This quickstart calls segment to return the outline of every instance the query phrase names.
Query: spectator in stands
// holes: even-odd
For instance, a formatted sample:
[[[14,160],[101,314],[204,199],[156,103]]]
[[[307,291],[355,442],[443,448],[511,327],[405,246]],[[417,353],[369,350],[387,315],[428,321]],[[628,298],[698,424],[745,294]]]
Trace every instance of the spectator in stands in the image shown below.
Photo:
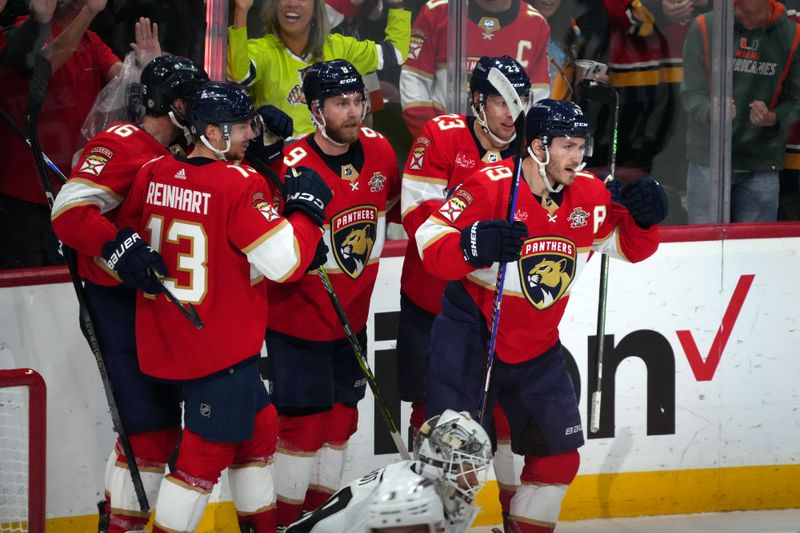
[[[100,89],[122,69],[122,63],[88,26],[94,18],[106,5],[106,0],[76,0],[57,7],[52,23],[53,39],[41,52],[51,62],[53,72],[37,123],[37,130],[42,149],[64,174],[69,174],[72,158],[81,127]],[[17,268],[46,264],[44,238],[48,230],[50,214],[30,149],[7,124],[0,124],[0,143],[4,148],[4,156],[0,161],[0,250],[0,268]],[[28,100],[29,78],[19,73],[4,73],[0,93],[0,106],[20,125],[24,124],[24,109]],[[149,20],[143,19],[137,25],[137,43],[131,44],[141,65],[160,53],[156,26],[151,27]],[[55,191],[61,184],[51,178]]]
[[[683,135],[686,119],[679,102],[680,86],[683,75],[683,44],[692,15],[707,8],[708,0],[604,0],[610,23],[609,73],[611,86],[617,89],[619,100],[618,148],[616,164],[618,178],[630,181],[646,176],[654,175],[661,181],[671,198],[671,206],[680,205],[679,197],[685,189],[685,144]],[[680,210],[674,209],[672,214],[681,219]]]
[[[785,6],[773,0],[739,0],[734,2],[734,44],[732,97],[728,104],[732,118],[730,196],[730,218],[732,222],[768,222],[777,220],[779,188],[778,174],[784,162],[788,126],[800,117],[800,26],[787,16]],[[717,217],[709,210],[711,196],[719,192],[712,190],[712,178],[710,170],[710,106],[709,89],[711,85],[711,13],[696,17],[689,30],[684,49],[685,76],[681,88],[681,98],[690,120],[686,138],[689,164],[687,179],[687,198],[690,223],[713,223]]]
[[[402,0],[395,0],[384,2],[389,11],[384,42],[376,42],[330,33],[324,0],[267,0],[262,16],[268,32],[262,37],[248,40],[246,26],[247,14],[253,4],[253,0],[235,0],[233,24],[229,29],[228,78],[247,86],[258,107],[267,104],[275,105],[293,118],[296,136],[315,131],[302,92],[302,72],[314,62],[341,59],[351,62],[362,76],[404,62],[408,52],[410,36],[410,12],[404,10]]]
[[[40,50],[50,32],[50,24],[56,4],[56,0],[32,0],[30,3],[31,17],[18,27],[12,28],[6,33],[0,27],[0,64],[22,69],[32,68],[34,55]],[[0,14],[6,8],[6,0],[0,0]]]
[[[600,60],[605,53],[608,42],[608,17],[602,5],[591,0],[532,0],[531,4],[545,17],[550,27],[550,38],[548,42],[549,72],[551,83],[551,98],[562,99],[572,98],[575,73],[575,60],[580,59]],[[603,75],[597,80],[606,84],[607,76]]]
[[[544,17],[535,9],[521,0],[476,0],[469,3],[467,34],[467,69],[470,74],[480,57],[510,55],[524,66],[533,87],[533,101],[545,98],[550,94],[550,81],[548,71],[547,46],[550,30]],[[414,22],[408,60],[403,67],[400,80],[400,91],[404,119],[413,137],[417,137],[428,120],[446,112],[448,41],[448,2],[444,0],[433,0],[425,4]]]

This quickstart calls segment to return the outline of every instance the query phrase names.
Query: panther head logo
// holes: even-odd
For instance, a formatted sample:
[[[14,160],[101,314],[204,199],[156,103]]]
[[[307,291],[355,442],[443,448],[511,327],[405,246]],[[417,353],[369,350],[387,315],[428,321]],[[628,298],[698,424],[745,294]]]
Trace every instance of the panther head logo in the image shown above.
[[[360,206],[335,216],[332,221],[332,239],[335,259],[344,272],[354,279],[358,278],[364,270],[371,257],[377,230],[377,210],[373,207],[364,207]]]
[[[561,259],[557,261],[549,259],[544,259],[528,271],[527,277],[527,281],[535,301],[542,304],[547,307],[560,298],[570,283],[571,277],[567,272],[567,259]]]
[[[567,292],[575,275],[577,252],[574,243],[568,239],[561,237],[535,237],[526,241],[523,246],[519,267],[519,273],[523,291],[527,300],[535,307],[540,310],[544,310],[559,301]]]

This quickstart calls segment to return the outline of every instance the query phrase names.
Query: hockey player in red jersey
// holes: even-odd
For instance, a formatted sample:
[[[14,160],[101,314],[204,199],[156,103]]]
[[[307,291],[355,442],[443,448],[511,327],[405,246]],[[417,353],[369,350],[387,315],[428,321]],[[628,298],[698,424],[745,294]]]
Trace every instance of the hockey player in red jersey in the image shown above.
[[[403,225],[409,237],[402,270],[400,315],[397,345],[398,367],[398,387],[402,401],[412,402],[412,427],[416,430],[424,420],[425,380],[431,328],[435,317],[441,310],[441,298],[447,281],[433,277],[423,268],[414,237],[421,224],[446,201],[448,192],[461,185],[466,177],[483,167],[494,165],[516,153],[517,139],[515,139],[514,120],[504,100],[488,80],[489,69],[496,68],[509,80],[525,103],[529,101],[531,84],[520,64],[507,55],[498,58],[482,57],[476,65],[470,80],[470,95],[474,117],[452,114],[439,116],[429,121],[414,144],[406,164],[402,181],[401,209]],[[497,445],[494,464],[503,512],[506,516],[519,479],[511,452],[507,421],[498,407],[496,433]]]
[[[139,288],[152,293],[158,290],[149,275],[140,276],[120,266],[115,273],[103,259],[130,235],[116,224],[117,214],[140,167],[149,160],[169,153],[166,147],[184,136],[186,101],[194,88],[208,78],[203,69],[184,57],[162,56],[150,62],[140,75],[145,95],[146,115],[140,123],[118,123],[95,136],[85,147],[81,158],[55,200],[52,212],[52,227],[62,242],[77,252],[78,272],[83,281],[89,310],[124,427],[129,437],[149,503],[154,503],[168,457],[177,444],[181,422],[179,391],[173,387],[147,380],[137,366],[134,324],[135,289]],[[111,515],[109,530],[115,532],[143,529],[149,515],[142,513],[134,491],[126,457],[118,441],[109,458],[105,479],[105,493]],[[139,255],[138,262],[162,268],[158,255],[150,253],[141,243],[131,252]]]
[[[268,318],[266,278],[280,283],[300,278],[311,264],[321,237],[320,227],[331,192],[316,173],[306,168],[286,181],[283,216],[279,215],[270,201],[266,180],[251,167],[237,164],[257,132],[256,112],[246,90],[234,84],[207,81],[192,95],[186,116],[197,142],[189,157],[164,155],[145,164],[138,174],[119,219],[146,237],[153,249],[161,254],[169,273],[162,282],[182,302],[194,304],[205,326],[198,331],[163,295],[150,296],[138,292],[136,315],[137,347],[141,371],[158,381],[179,385],[184,403],[184,426],[174,468],[161,484],[153,528],[154,532],[195,531],[210,494],[223,469],[229,468],[229,481],[242,530],[261,533],[275,530],[275,498],[271,465],[277,437],[277,415],[258,371],[259,355]],[[120,250],[118,264],[124,264],[127,250]]]
[[[510,53],[523,67],[534,87],[534,100],[545,98],[550,94],[547,47],[550,30],[545,18],[529,4],[520,0],[476,0],[469,4],[466,41],[467,70],[470,74],[481,56],[499,56]],[[445,112],[447,88],[448,40],[448,0],[430,0],[424,6],[414,21],[408,58],[402,68],[400,83],[401,102],[405,121],[413,137],[417,137],[428,120]]]
[[[581,171],[589,125],[579,107],[573,103],[546,99],[534,105],[526,116],[528,155],[522,162],[522,172],[513,224],[503,218],[508,208],[514,167],[512,159],[478,170],[417,230],[416,239],[425,268],[438,277],[453,280],[446,287],[441,313],[433,326],[427,389],[427,408],[429,417],[450,408],[476,412],[481,406],[486,364],[487,332],[491,325],[498,262],[508,263],[487,410],[499,401],[510,422],[512,449],[525,457],[520,486],[511,502],[511,531],[540,533],[554,530],[564,493],[579,469],[579,448],[584,442],[576,396],[562,357],[558,329],[573,283],[582,270],[592,249],[635,263],[652,255],[658,247],[658,224],[666,215],[666,196],[656,181],[644,180],[613,188],[616,200],[596,176]]]
[[[270,287],[270,305],[274,313],[267,327],[266,338],[273,399],[280,415],[280,435],[276,466],[279,524],[288,525],[297,519],[303,507],[314,509],[339,488],[349,438],[357,428],[357,404],[365,394],[366,382],[333,307],[319,277],[313,271],[294,284]],[[385,239],[386,215],[399,200],[399,180],[395,154],[384,136],[362,126],[364,111],[364,86],[360,75],[350,63],[341,59],[310,66],[304,78],[303,91],[317,129],[314,133],[287,147],[284,160],[289,167],[308,166],[319,172],[334,193],[334,199],[328,207],[324,239],[329,250],[324,266],[362,347],[366,350],[366,325],[370,300]]]

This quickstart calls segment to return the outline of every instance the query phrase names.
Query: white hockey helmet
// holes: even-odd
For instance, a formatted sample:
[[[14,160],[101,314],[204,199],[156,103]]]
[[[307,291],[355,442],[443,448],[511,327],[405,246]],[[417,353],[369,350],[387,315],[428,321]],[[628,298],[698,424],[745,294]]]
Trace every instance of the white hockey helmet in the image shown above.
[[[366,526],[368,531],[373,531],[389,528],[413,526],[427,526],[427,533],[436,533],[443,532],[445,527],[444,513],[442,503],[436,490],[434,482],[413,472],[410,468],[401,470],[383,478],[371,496],[368,509],[368,520]]]
[[[422,473],[427,477],[444,482],[445,492],[442,496],[449,516],[463,506],[450,507],[447,500],[460,500],[469,506],[487,481],[492,455],[492,449],[490,439],[483,427],[466,412],[458,412],[448,409],[438,416],[432,417],[423,424],[415,440],[414,449],[415,459],[422,464]]]

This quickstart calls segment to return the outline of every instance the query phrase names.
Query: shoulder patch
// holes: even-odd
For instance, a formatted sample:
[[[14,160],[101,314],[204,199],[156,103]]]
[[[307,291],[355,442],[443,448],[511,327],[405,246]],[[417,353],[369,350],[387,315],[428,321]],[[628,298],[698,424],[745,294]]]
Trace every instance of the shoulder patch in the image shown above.
[[[103,146],[95,146],[90,149],[84,159],[83,162],[78,170],[78,172],[91,175],[96,177],[100,175],[108,162],[113,156],[114,154],[112,150]]]

